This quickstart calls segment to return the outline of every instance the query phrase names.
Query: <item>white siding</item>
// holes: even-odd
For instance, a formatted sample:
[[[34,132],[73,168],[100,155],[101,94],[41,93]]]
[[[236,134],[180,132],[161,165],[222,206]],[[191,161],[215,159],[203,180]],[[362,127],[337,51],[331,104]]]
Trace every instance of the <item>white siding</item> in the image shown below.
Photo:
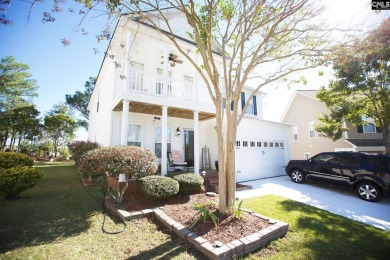
[[[89,120],[88,139],[92,141],[95,141],[104,146],[111,145],[111,127],[112,115],[112,107],[111,109],[113,93],[109,87],[111,81],[114,77],[114,70],[110,64],[106,64],[102,69],[106,72],[101,74],[99,81],[96,85],[92,96],[89,104],[90,114]],[[99,101],[99,109],[97,109],[98,103]]]
[[[218,160],[218,147],[217,136],[215,128],[216,124],[216,120],[214,119],[203,121],[201,126],[202,126],[201,131],[202,133],[200,142],[201,146],[201,148],[205,147],[209,148],[210,159],[210,163],[211,169],[215,169],[215,161]],[[200,168],[203,169],[202,160],[202,158],[200,158]],[[202,151],[200,148],[200,152]]]

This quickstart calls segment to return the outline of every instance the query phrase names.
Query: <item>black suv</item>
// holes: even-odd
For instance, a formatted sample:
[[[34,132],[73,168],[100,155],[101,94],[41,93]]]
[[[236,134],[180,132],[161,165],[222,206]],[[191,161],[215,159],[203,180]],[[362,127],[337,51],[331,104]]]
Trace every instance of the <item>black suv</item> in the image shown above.
[[[390,193],[390,156],[353,152],[325,152],[317,155],[307,160],[291,160],[286,167],[286,174],[291,177],[292,181],[298,183],[302,183],[307,179],[322,181],[346,187],[356,191],[360,198],[364,200],[373,202],[378,201],[385,195]]]

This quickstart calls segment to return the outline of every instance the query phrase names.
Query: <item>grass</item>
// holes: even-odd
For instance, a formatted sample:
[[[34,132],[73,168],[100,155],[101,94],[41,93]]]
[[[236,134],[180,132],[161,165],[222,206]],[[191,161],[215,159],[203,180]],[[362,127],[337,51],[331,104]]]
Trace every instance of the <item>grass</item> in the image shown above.
[[[187,246],[174,241],[169,234],[147,219],[142,219],[130,221],[125,232],[117,235],[110,235],[102,232],[103,215],[101,209],[102,192],[100,187],[89,188],[85,189],[81,184],[76,170],[72,163],[53,163],[41,163],[37,165],[44,173],[43,178],[35,187],[22,193],[22,198],[18,200],[8,200],[0,199],[0,259],[105,259],[109,258],[122,259],[131,257],[135,259],[157,259],[161,258],[172,259],[195,259],[195,255],[189,251]],[[106,218],[106,229],[113,231],[121,230],[125,227],[121,222],[117,223],[109,218]]]
[[[265,256],[270,259],[389,259],[390,251],[390,232],[357,222],[341,216],[291,200],[281,197],[273,195],[244,200],[242,207],[253,210],[261,214],[289,223],[289,230],[285,237],[273,242],[265,249],[248,257],[251,259],[258,259],[259,256]]]
[[[82,187],[76,170],[72,163],[52,163],[38,163],[37,165],[44,173],[42,180],[33,188],[21,194],[22,198],[18,200],[8,200],[0,199],[0,259],[126,259],[198,259],[202,257],[155,224],[151,220],[141,219],[130,221],[125,232],[115,235],[110,235],[102,232],[102,222],[101,203],[102,193],[100,187],[88,188]],[[251,199],[244,200],[242,207],[252,209],[261,214],[289,223],[289,231],[285,237],[273,242],[265,248],[245,258],[248,259],[268,258],[273,259],[387,259],[390,254],[390,232],[382,230],[303,204],[280,197],[270,195]],[[123,229],[123,225],[107,218],[105,228],[114,231]]]

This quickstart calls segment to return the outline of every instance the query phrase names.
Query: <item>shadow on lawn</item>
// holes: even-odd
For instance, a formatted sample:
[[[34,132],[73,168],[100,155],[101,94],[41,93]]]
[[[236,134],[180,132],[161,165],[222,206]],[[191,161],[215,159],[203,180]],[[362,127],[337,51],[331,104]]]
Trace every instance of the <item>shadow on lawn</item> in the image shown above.
[[[386,259],[390,251],[388,245],[389,234],[378,229],[322,210],[297,202],[290,200],[286,200],[279,203],[289,212],[297,211],[302,213],[295,225],[290,226],[290,232],[296,229],[305,233],[305,239],[300,241],[304,247],[311,251],[310,255],[317,259],[323,258],[323,259],[339,257],[345,259]]]
[[[99,187],[90,188],[88,192],[81,184],[77,173],[73,165],[67,163],[65,166],[56,164],[46,165],[38,166],[44,174],[43,178],[40,181],[35,187],[22,193],[20,199],[16,200],[8,200],[0,199],[0,207],[2,212],[0,215],[0,252],[6,252],[15,248],[31,246],[51,242],[63,238],[77,235],[87,230],[91,226],[90,217],[100,211],[100,206],[94,198],[102,198],[102,194]]]
[[[187,251],[188,251],[181,246],[177,244],[175,246],[174,242],[167,242],[165,243],[160,245],[153,248],[153,249],[139,253],[138,255],[132,256],[126,259],[139,260],[150,259],[158,257],[160,259],[171,259]],[[201,257],[201,255],[198,256]]]

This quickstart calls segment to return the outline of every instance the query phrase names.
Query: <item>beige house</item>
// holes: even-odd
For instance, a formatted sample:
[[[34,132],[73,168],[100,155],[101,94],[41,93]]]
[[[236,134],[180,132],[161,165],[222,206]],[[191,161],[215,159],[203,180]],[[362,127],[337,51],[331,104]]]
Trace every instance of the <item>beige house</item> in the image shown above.
[[[316,90],[299,90],[294,92],[281,118],[281,122],[291,125],[289,133],[291,152],[291,159],[307,159],[321,152],[334,151],[358,151],[365,152],[384,153],[385,149],[381,132],[373,125],[359,126],[357,127],[347,123],[347,126],[350,130],[344,133],[344,137],[335,142],[321,135],[315,131],[314,126],[318,121],[317,117],[321,114],[328,114],[329,112],[324,103],[320,102],[316,97]]]

